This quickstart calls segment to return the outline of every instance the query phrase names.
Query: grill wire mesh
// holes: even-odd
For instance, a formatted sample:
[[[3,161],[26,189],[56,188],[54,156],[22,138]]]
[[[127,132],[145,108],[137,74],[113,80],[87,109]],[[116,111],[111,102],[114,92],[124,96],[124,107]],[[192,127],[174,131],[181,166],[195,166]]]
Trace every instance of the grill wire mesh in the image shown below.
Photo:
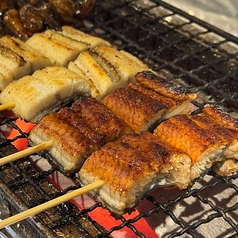
[[[230,112],[236,115],[238,108],[238,40],[232,36],[192,17],[181,11],[161,1],[107,1],[96,1],[94,11],[85,23],[83,30],[108,40],[118,48],[126,50],[140,58],[156,71],[162,71],[171,79],[197,92],[199,96],[196,106],[200,108],[207,102],[216,102],[223,106]],[[58,206],[20,223],[20,230],[18,225],[12,226],[20,237],[25,237],[25,233],[32,237],[50,237],[108,237],[126,227],[139,237],[145,237],[142,231],[135,225],[139,220],[144,219],[163,237],[208,237],[207,229],[213,232],[209,237],[236,237],[238,233],[237,221],[238,217],[238,173],[227,177],[221,177],[212,171],[207,171],[205,177],[195,182],[193,186],[183,191],[158,189],[151,191],[138,207],[139,215],[128,220],[124,217],[120,218],[120,225],[107,230],[90,217],[90,212],[100,207],[100,202],[87,209],[80,210],[71,203],[66,203]],[[60,192],[55,188],[47,178],[54,175],[56,171],[54,166],[42,172],[32,162],[32,156],[0,167],[0,192],[7,216],[37,205],[54,198],[80,186],[77,182],[72,186]],[[12,116],[1,114],[1,131],[6,131],[13,128],[20,132],[19,136],[6,140],[2,139],[0,143],[1,149],[1,157],[16,151],[10,144],[20,138],[27,138],[28,134],[23,132],[15,123],[16,118]],[[46,153],[42,152],[34,157],[48,157]]]

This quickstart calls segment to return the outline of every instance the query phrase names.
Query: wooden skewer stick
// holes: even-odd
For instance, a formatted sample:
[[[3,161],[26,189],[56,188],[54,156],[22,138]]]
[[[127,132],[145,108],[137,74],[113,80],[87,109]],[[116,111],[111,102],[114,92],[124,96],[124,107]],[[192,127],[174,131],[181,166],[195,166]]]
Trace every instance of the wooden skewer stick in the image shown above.
[[[33,216],[42,212],[46,210],[56,206],[72,199],[85,193],[87,193],[92,190],[102,187],[104,185],[104,181],[100,180],[97,180],[97,181],[71,192],[54,199],[37,206],[27,210],[15,215],[0,221],[0,229],[1,229],[7,226],[14,224],[27,218]]]
[[[19,159],[32,154],[45,149],[49,148],[53,146],[53,142],[52,141],[48,141],[43,143],[42,143],[38,145],[33,146],[21,151],[15,153],[4,157],[2,158],[0,158],[0,166],[10,162],[12,162]]]
[[[0,111],[6,110],[10,110],[14,108],[16,104],[14,103],[16,102],[10,102],[0,105]]]

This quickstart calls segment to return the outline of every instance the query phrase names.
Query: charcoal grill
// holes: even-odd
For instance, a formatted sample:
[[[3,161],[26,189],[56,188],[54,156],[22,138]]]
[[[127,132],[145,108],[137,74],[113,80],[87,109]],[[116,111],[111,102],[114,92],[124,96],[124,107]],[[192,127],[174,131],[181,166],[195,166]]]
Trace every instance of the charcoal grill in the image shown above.
[[[199,109],[206,103],[217,103],[224,107],[231,113],[237,116],[238,104],[238,42],[237,38],[186,13],[162,1],[131,1],[121,0],[113,1],[96,1],[94,11],[84,23],[82,30],[108,40],[117,48],[126,50],[140,58],[150,66],[153,70],[161,72],[171,79],[198,93],[199,97],[195,104]],[[130,232],[130,237],[149,237],[147,231],[140,226],[142,220],[161,237],[237,237],[238,233],[238,173],[227,177],[221,177],[209,169],[203,178],[197,180],[193,186],[183,191],[156,188],[140,203],[134,216],[123,216],[110,228],[104,227],[100,221],[91,216],[97,210],[108,212],[97,201],[87,208],[79,209],[75,204],[68,202],[2,230],[2,234],[13,237],[122,237],[123,232]],[[46,162],[48,155],[43,152],[0,167],[0,218],[4,218],[64,194],[72,189],[80,187],[75,177],[70,178],[75,182],[60,190],[55,187],[50,178],[60,175],[56,168],[50,165],[43,171],[38,167],[36,161]],[[2,156],[12,153],[17,150],[10,144],[21,140],[25,142],[28,135],[16,122],[14,115],[1,114],[1,131],[6,135],[13,129],[19,132],[18,136],[0,142],[1,148],[0,152]],[[108,222],[112,217],[108,216]]]

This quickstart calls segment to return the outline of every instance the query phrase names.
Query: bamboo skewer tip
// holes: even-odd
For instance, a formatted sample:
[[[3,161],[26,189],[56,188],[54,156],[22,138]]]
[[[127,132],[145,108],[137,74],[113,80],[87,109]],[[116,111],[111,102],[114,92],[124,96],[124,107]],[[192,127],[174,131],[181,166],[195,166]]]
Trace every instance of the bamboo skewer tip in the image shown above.
[[[7,110],[11,110],[16,106],[15,102],[11,101],[13,102],[10,102],[3,104],[0,105],[0,111]]]
[[[0,221],[0,229],[2,229],[7,226],[14,224],[23,220],[29,217],[33,216],[49,209],[63,203],[68,201],[76,197],[89,192],[95,189],[101,188],[104,184],[104,181],[100,180],[98,180],[94,182],[81,188],[75,190],[66,194],[49,201],[35,207],[31,208],[27,210]]]
[[[4,157],[0,159],[0,166],[10,162],[12,162],[19,159],[30,155],[42,150],[48,149],[52,147],[53,146],[53,142],[50,140],[34,146],[30,147],[29,147],[26,149],[15,153]]]

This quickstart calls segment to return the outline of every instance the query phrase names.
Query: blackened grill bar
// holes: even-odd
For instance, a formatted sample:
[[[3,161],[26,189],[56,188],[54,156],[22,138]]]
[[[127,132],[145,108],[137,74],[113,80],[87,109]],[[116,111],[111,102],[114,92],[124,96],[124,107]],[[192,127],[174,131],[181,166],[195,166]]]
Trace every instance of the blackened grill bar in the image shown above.
[[[201,109],[206,102],[218,103],[232,113],[236,113],[238,102],[237,88],[238,84],[237,78],[238,70],[237,49],[228,46],[231,42],[235,48],[237,42],[233,37],[204,23],[161,1],[151,1],[152,5],[143,5],[142,1],[110,1],[96,1],[94,11],[85,22],[85,26],[82,30],[108,40],[120,49],[126,50],[145,61],[155,70],[168,75],[171,79],[196,91],[200,96],[197,105]],[[124,216],[111,227],[102,227],[100,222],[91,215],[97,210],[104,211],[99,202],[82,210],[70,203],[66,203],[19,224],[27,234],[36,232],[42,237],[57,237],[71,235],[71,237],[101,237],[116,236],[120,231],[129,230],[134,237],[146,237],[147,233],[136,224],[144,219],[162,237],[179,237],[186,235],[193,237],[206,236],[211,227],[216,227],[211,236],[215,237],[219,236],[234,237],[238,232],[236,221],[237,215],[238,173],[224,178],[209,170],[204,179],[198,181],[191,187],[183,191],[156,189],[149,194],[137,208],[139,213],[130,218]],[[80,186],[77,182],[72,186],[57,191],[49,177],[54,177],[57,172],[55,167],[49,167],[46,171],[42,171],[29,162],[33,159],[29,157],[1,167],[0,172],[1,195],[6,202],[11,214],[36,205],[65,193],[72,188],[76,188]],[[27,138],[28,133],[24,133],[13,123],[16,119],[1,115],[1,129],[6,133],[13,127],[20,132],[20,138]],[[16,142],[19,136],[15,137],[1,144],[1,154],[6,154],[10,142]],[[48,154],[43,152],[38,155],[48,158]],[[19,237],[24,237],[24,234],[19,234]],[[211,34],[215,41],[211,40]],[[78,181],[73,177],[73,181]]]

